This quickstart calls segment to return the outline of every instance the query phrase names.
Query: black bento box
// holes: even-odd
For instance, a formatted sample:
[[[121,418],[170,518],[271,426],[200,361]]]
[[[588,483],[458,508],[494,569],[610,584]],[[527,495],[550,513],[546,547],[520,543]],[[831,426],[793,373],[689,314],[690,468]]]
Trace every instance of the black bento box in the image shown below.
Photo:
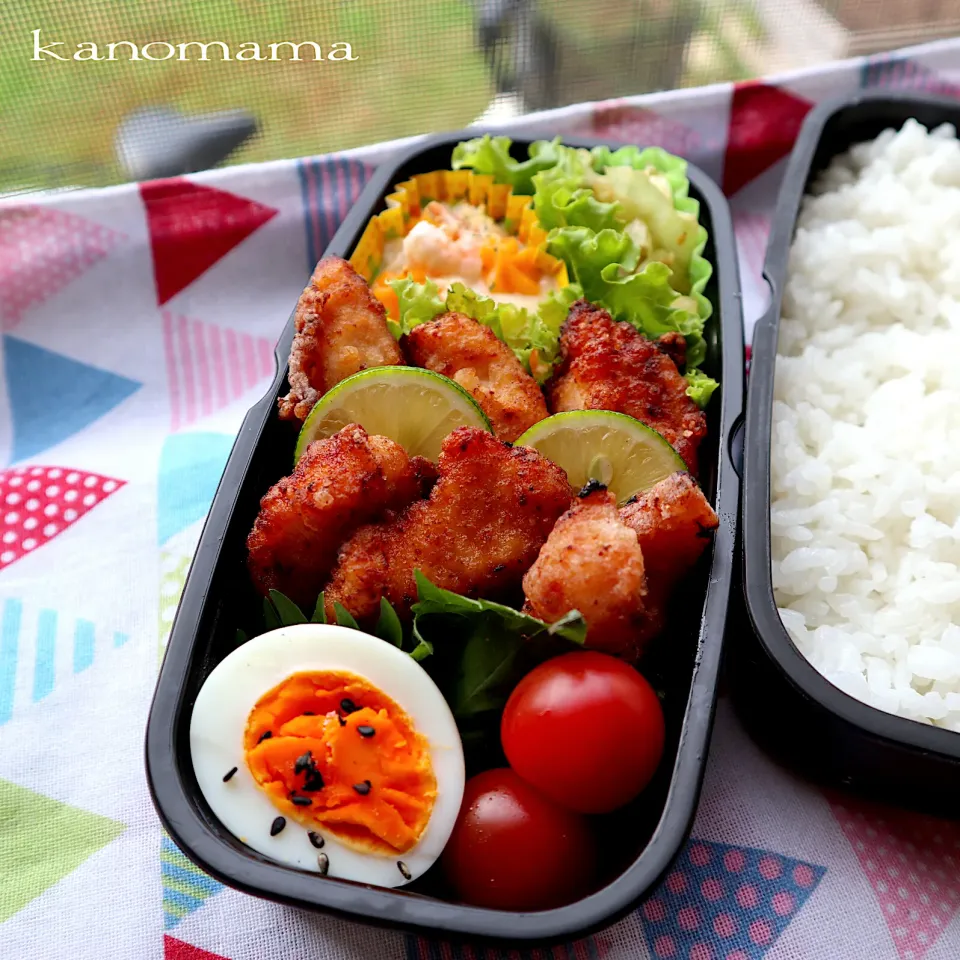
[[[185,854],[207,873],[241,891],[295,906],[408,929],[432,930],[446,936],[496,939],[510,943],[568,938],[608,925],[652,891],[682,847],[692,824],[702,781],[717,692],[722,642],[733,573],[739,485],[727,444],[743,403],[743,347],[739,281],[734,236],[728,207],[717,185],[693,166],[687,172],[709,239],[705,254],[715,271],[705,292],[715,308],[707,329],[708,357],[704,369],[721,382],[708,408],[709,435],[701,447],[701,481],[721,520],[713,544],[683,587],[668,632],[644,659],[643,672],[663,696],[668,739],[661,768],[653,783],[633,805],[598,822],[601,849],[607,852],[603,885],[588,897],[560,909],[530,913],[494,911],[450,902],[433,895],[442,885],[438,865],[405,889],[392,890],[309,874],[268,860],[229,834],[213,816],[196,783],[190,756],[189,721],[197,693],[214,666],[235,646],[236,629],[257,626],[261,601],[254,593],[245,567],[245,540],[266,489],[290,469],[297,433],[276,417],[277,397],[287,391],[286,366],[294,330],[291,317],[277,345],[278,372],[267,394],[247,414],[220,482],[184,589],[155,692],[146,734],[146,766],[153,800],[166,829]],[[427,138],[378,169],[325,252],[349,257],[370,217],[383,210],[392,186],[414,174],[449,168],[453,145],[479,133],[471,130]],[[520,153],[534,138],[513,132],[515,150]],[[592,146],[597,144],[564,138],[572,146]]]
[[[770,446],[774,379],[782,294],[799,206],[811,182],[833,159],[857,143],[871,140],[888,128],[899,129],[911,117],[929,128],[948,122],[960,129],[960,100],[878,90],[831,101],[816,107],[805,120],[783,181],[763,270],[771,288],[771,305],[754,329],[745,425],[741,535],[744,619],[733,606],[729,631],[729,682],[739,714],[753,737],[774,756],[813,779],[848,788],[893,803],[954,817],[960,816],[960,734],[887,713],[852,698],[824,678],[798,651],[782,624],[774,602],[771,567],[770,514]]]

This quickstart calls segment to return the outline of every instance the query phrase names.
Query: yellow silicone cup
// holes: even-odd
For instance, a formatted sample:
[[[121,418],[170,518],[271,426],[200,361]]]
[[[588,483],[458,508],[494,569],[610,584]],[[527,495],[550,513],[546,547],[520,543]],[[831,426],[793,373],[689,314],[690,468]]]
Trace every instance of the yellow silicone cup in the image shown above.
[[[529,196],[513,195],[511,186],[495,183],[491,175],[478,175],[470,170],[439,170],[413,176],[408,180],[395,185],[394,192],[386,197],[387,209],[370,219],[350,259],[351,266],[371,284],[381,270],[385,244],[391,239],[405,236],[421,218],[423,208],[431,199],[449,203],[464,199],[476,207],[485,203],[488,214],[526,245],[537,249],[537,266],[544,274],[556,276],[559,288],[569,284],[566,264],[548,253],[546,247],[547,234],[539,224]]]

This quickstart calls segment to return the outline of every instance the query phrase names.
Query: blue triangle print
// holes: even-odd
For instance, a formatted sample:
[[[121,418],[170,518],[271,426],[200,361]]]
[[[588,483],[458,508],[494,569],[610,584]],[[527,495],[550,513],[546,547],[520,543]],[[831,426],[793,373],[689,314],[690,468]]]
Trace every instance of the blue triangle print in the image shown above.
[[[690,839],[665,881],[640,910],[639,917],[653,957],[702,958],[736,958],[740,960],[761,960],[807,901],[826,872],[826,867],[801,861],[775,851]]]
[[[34,456],[79,432],[103,416],[140,388],[140,383],[103,369],[91,366],[11,336],[4,336],[4,359],[13,430],[11,463]],[[49,391],[40,388],[45,384],[56,384],[56,416],[51,415]]]
[[[160,545],[204,516],[208,511],[234,441],[233,436],[217,433],[197,432],[171,435],[166,441],[161,454],[158,483],[158,537]]]
[[[161,842],[161,871],[163,898],[164,930],[170,930],[177,926],[184,918],[198,909],[211,897],[223,889],[223,885],[204,873],[191,862],[185,856],[167,836],[163,834]]]

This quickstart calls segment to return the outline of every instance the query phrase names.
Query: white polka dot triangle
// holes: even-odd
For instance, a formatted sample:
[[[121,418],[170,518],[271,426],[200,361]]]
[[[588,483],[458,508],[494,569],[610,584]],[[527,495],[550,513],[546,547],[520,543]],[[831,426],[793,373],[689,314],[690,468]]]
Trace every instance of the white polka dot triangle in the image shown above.
[[[66,467],[25,466],[0,471],[0,570],[38,548],[67,528],[108,496],[123,486],[124,481]]]

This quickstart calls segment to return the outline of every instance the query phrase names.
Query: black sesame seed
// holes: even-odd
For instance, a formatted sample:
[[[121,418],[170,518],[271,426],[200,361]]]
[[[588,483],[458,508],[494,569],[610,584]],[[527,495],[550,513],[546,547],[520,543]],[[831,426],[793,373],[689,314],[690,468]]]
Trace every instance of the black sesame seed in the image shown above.
[[[606,490],[606,485],[595,478],[591,478],[581,489],[578,494],[578,498],[585,498],[594,492]]]
[[[318,856],[317,860],[319,872],[322,876],[326,876],[328,874],[329,866],[329,859],[327,855],[321,852]]]
[[[301,715],[304,716],[316,716],[315,712],[311,711],[306,711]]]
[[[313,831],[308,831],[308,838],[313,847],[317,849],[322,849],[325,843],[324,837]]]
[[[303,792],[315,792],[323,789],[325,784],[321,774],[314,769],[308,772],[302,788]]]
[[[340,701],[340,708],[344,714],[349,714],[355,712],[360,709],[350,698],[345,698]]]
[[[357,725],[357,732],[363,737],[367,738],[375,736],[376,731],[373,726],[365,725]]]
[[[271,825],[270,832],[271,837],[278,835],[284,828],[286,824],[285,818],[281,816],[277,816],[273,821]]]
[[[225,783],[229,781],[237,772],[238,768],[234,766],[224,775],[222,779]]]
[[[337,716],[339,724],[342,727],[346,726],[346,722],[344,718],[339,713]]]
[[[371,780],[366,780],[362,782],[353,784],[353,788],[359,795],[368,795],[371,789]]]
[[[502,563],[496,565],[493,569],[493,573],[499,573],[506,569],[506,565]]]
[[[307,797],[299,796],[295,795],[291,795],[290,799],[293,804],[297,806],[310,806],[312,802],[311,798]]]
[[[406,880],[410,880],[412,878],[412,874],[406,864],[402,861],[398,861],[397,864],[399,870],[402,875]]]
[[[272,738],[272,733],[269,729],[262,734],[257,742],[258,744],[264,741]]]
[[[294,773],[299,774],[313,767],[313,760],[311,751],[307,751],[296,759],[294,767]]]

